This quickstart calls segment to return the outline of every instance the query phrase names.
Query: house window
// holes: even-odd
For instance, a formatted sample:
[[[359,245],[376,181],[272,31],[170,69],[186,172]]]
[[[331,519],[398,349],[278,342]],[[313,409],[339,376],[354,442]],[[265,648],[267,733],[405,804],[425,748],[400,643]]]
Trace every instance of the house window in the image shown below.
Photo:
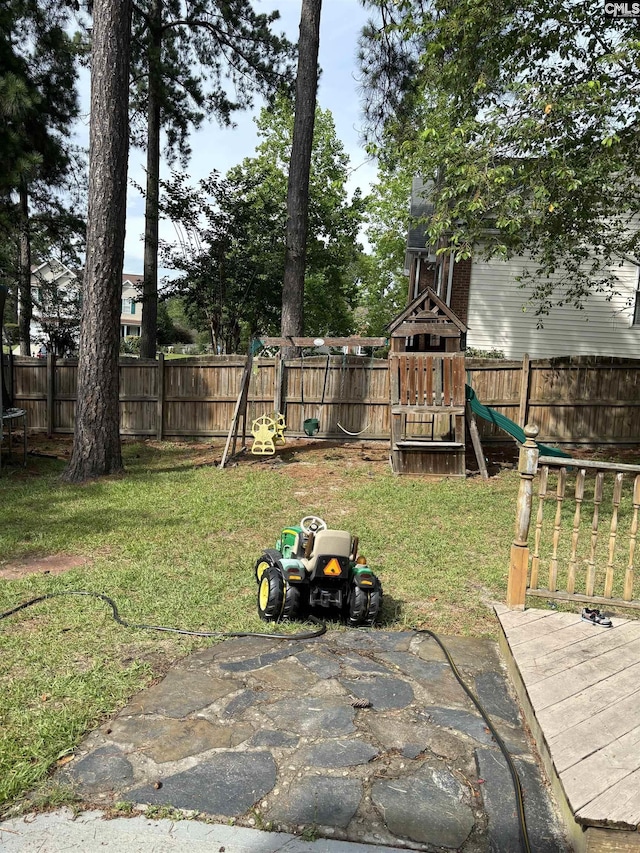
[[[135,301],[131,298],[122,298],[122,314],[126,314],[135,315]]]
[[[637,289],[635,296],[635,303],[632,324],[634,326],[640,326],[640,289]]]

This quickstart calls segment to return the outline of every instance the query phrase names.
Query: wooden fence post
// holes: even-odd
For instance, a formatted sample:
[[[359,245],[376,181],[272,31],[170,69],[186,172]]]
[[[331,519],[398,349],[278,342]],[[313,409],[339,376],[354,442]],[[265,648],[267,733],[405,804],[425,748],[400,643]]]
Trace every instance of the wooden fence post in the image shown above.
[[[47,409],[47,437],[51,438],[55,430],[55,384],[56,358],[54,352],[48,352],[46,365]]]
[[[165,380],[164,377],[164,354],[159,351],[157,362],[157,405],[156,426],[157,440],[161,441],[163,438],[164,401]]]
[[[527,421],[529,392],[530,386],[530,358],[528,353],[524,353],[522,361],[520,394],[518,423],[523,428]]]
[[[528,538],[532,504],[533,480],[537,470],[539,451],[535,438],[539,429],[533,425],[527,425],[524,429],[526,440],[520,450],[518,467],[520,478],[515,527],[515,536],[511,549],[506,604],[512,609],[524,610],[527,582],[529,555]]]

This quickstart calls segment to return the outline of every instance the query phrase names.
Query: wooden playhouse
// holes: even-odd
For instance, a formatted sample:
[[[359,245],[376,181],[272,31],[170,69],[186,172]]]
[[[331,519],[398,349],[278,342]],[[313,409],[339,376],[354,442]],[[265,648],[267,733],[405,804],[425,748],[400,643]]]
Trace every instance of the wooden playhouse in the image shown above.
[[[389,356],[391,439],[391,460],[393,471],[399,474],[429,474],[454,477],[465,477],[465,371],[464,352],[467,328],[430,287],[417,296],[389,326],[390,346]]]

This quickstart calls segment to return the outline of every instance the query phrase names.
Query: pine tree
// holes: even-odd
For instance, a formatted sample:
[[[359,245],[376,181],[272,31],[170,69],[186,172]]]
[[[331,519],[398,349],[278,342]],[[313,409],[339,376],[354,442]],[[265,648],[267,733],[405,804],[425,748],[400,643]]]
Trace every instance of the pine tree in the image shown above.
[[[294,128],[288,179],[286,247],[282,300],[281,334],[285,337],[302,335],[304,327],[304,279],[306,256],[306,239],[308,223],[309,177],[318,81],[318,61],[321,11],[322,0],[302,0],[296,84]],[[282,353],[284,358],[296,353],[295,347],[285,347]]]
[[[250,106],[256,93],[271,94],[288,79],[286,63],[291,52],[290,44],[271,30],[279,13],[256,14],[249,0],[146,0],[135,5],[133,40],[141,48],[134,53],[133,78],[136,82],[132,103],[134,110],[134,142],[147,150],[143,306],[141,357],[154,358],[156,353],[159,190],[162,130],[166,136],[166,154],[170,161],[178,157],[185,163],[190,153],[188,138],[190,128],[199,126],[206,117],[215,117],[222,125],[230,125],[234,112]]]
[[[76,415],[72,455],[64,476],[65,481],[75,483],[96,477],[120,472],[123,468],[119,432],[119,326],[125,229],[128,150],[128,98],[131,10],[131,0],[94,0],[91,63],[91,94],[89,192],[87,247],[79,353]]]
[[[3,165],[0,181],[0,222],[4,244],[13,242],[16,248],[3,254],[5,280],[17,282],[20,298],[19,322],[21,354],[30,355],[30,329],[32,310],[30,289],[31,283],[32,202],[34,197],[40,200],[39,209],[41,213],[52,207],[42,199],[51,197],[64,183],[72,167],[73,157],[67,138],[71,124],[78,114],[76,84],[76,60],[80,43],[66,33],[69,10],[56,0],[9,0],[0,11],[0,155]]]

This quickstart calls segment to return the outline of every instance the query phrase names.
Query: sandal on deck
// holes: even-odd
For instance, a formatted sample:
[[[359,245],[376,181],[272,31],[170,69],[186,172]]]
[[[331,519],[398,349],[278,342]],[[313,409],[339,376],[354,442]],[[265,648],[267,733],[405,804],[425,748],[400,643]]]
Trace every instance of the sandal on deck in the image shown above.
[[[599,625],[601,627],[612,627],[612,623],[609,617],[603,614],[602,615],[598,609],[592,609],[584,607],[581,614],[581,619],[595,625]]]

